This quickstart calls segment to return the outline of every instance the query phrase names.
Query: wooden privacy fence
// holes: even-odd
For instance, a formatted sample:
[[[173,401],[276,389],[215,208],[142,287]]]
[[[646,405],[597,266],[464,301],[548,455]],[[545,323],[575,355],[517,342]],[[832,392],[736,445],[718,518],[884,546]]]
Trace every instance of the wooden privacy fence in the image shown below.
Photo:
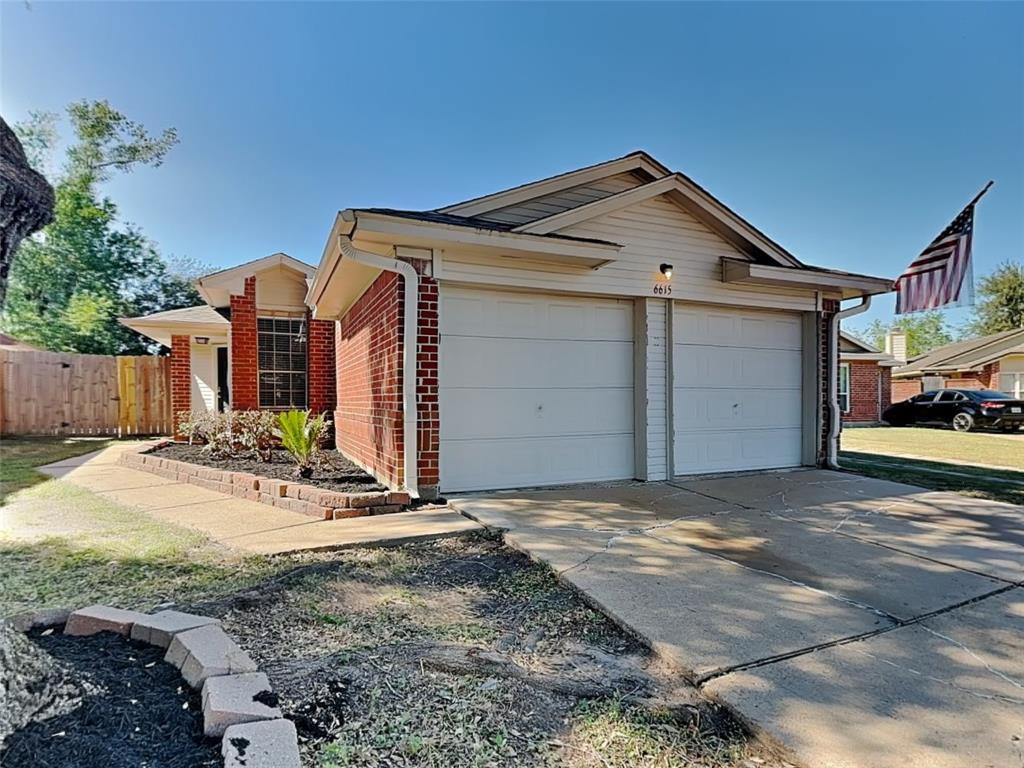
[[[7,435],[55,434],[60,435],[149,435],[170,433],[172,420],[168,358],[152,356],[111,356],[0,349],[0,433]]]

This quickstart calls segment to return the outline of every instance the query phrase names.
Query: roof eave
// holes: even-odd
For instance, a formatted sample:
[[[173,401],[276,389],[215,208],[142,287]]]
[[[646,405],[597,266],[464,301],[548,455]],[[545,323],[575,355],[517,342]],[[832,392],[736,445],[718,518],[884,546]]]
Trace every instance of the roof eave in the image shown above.
[[[892,291],[892,283],[890,279],[871,276],[804,268],[780,267],[755,263],[731,257],[722,257],[722,278],[724,282],[830,291],[839,293],[845,299],[884,294]]]

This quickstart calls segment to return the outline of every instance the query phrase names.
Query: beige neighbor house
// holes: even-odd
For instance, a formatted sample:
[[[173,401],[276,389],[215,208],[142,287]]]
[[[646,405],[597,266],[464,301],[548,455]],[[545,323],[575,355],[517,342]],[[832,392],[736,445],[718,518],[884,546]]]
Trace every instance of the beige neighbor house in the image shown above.
[[[170,349],[172,412],[221,410],[229,406],[238,410],[308,408],[316,412],[334,412],[335,398],[334,323],[312,320],[304,299],[315,268],[285,254],[279,253],[198,278],[196,286],[205,304],[120,320],[123,324]]]
[[[891,290],[891,280],[808,266],[692,181],[641,151],[617,159],[430,211],[349,208],[337,214],[306,300],[317,319],[337,321],[337,441],[339,450],[385,481],[428,497],[440,493],[624,479],[662,480],[676,475],[821,465],[833,454],[839,422],[836,398],[838,324],[842,299],[862,299]]]
[[[883,411],[891,404],[891,368],[905,362],[906,336],[901,332],[891,332],[886,340],[887,351],[881,351],[850,333],[841,330],[839,342],[838,403],[844,425],[869,425],[881,423]]]
[[[1002,391],[1018,398],[1024,397],[1024,329],[1017,329],[950,344],[932,350],[893,370],[892,395],[893,402],[904,400],[923,391],[942,388],[987,389]]]

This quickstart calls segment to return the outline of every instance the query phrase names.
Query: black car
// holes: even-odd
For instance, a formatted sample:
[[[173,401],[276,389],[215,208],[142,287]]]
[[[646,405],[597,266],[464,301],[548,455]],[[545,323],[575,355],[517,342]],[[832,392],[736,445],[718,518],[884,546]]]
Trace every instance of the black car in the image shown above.
[[[883,420],[893,426],[923,425],[950,426],[956,431],[967,432],[978,427],[984,427],[1012,431],[1021,430],[1024,425],[1024,400],[1015,399],[1009,395],[994,390],[944,389],[925,392],[904,401],[892,405],[883,412]]]

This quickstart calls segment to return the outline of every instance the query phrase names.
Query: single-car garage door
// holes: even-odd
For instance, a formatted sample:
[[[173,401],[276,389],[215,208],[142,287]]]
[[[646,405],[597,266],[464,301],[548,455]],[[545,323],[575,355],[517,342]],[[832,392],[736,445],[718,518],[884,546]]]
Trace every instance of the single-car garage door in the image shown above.
[[[802,378],[802,332],[800,314],[715,307],[677,302],[674,308],[673,336],[674,444],[675,474],[688,474],[798,466],[801,462]]]
[[[440,459],[441,489],[445,492],[504,488],[629,478],[634,474],[633,433],[633,302],[473,289],[442,286],[440,322]]]

